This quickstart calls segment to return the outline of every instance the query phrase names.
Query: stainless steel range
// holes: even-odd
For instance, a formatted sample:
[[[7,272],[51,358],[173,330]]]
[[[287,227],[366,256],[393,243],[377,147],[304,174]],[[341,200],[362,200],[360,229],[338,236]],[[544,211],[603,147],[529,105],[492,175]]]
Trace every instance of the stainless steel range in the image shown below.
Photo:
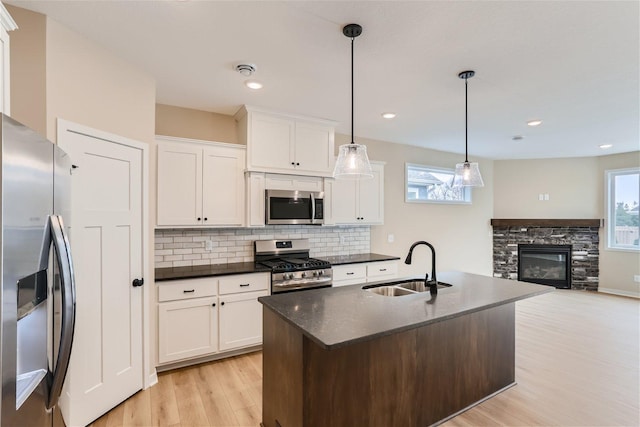
[[[284,292],[326,287],[330,287],[332,283],[332,273],[331,264],[327,261],[309,257],[310,244],[308,239],[292,239],[288,240],[262,240],[254,242],[255,252],[255,262],[271,268],[272,274],[272,293]]]

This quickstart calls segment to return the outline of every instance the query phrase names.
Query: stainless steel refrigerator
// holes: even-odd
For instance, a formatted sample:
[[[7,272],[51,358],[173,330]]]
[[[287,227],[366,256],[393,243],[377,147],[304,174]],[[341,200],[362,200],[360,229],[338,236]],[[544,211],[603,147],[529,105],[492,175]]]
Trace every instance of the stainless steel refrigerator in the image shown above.
[[[0,371],[2,382],[0,426],[40,426],[65,425],[56,406],[66,374],[72,344],[75,314],[75,291],[72,259],[69,245],[70,175],[72,166],[66,153],[40,135],[2,114],[0,131],[1,159],[0,275],[2,282],[0,297]]]

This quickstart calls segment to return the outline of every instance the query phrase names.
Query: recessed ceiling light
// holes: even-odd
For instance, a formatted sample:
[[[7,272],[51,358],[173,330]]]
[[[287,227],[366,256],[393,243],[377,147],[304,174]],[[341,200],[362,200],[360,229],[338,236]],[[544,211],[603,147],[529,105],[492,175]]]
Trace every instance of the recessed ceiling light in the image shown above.
[[[390,112],[384,112],[386,113],[382,113],[382,117],[386,119],[392,119],[396,117],[396,113]]]
[[[607,149],[613,147],[613,144],[603,144],[598,147],[602,149]]]
[[[512,137],[512,140],[518,142],[523,140],[524,138],[524,136],[522,135],[516,135]]]
[[[263,88],[263,84],[257,81],[253,80],[247,80],[245,83],[245,85],[249,88],[253,90],[258,90],[262,88]]]
[[[531,120],[527,121],[527,125],[532,127],[539,126],[541,123],[542,125],[542,120],[537,119],[535,120]]]

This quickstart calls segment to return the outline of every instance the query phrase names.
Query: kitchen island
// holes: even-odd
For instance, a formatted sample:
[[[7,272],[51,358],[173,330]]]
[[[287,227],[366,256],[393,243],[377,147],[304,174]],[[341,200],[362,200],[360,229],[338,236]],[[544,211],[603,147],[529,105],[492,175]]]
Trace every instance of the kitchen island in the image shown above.
[[[439,423],[515,384],[515,301],[552,291],[551,287],[457,272],[438,274],[439,280],[452,285],[432,295],[428,292],[394,297],[380,295],[362,289],[360,285],[288,293],[259,298],[263,306],[263,427],[382,426],[425,426]]]

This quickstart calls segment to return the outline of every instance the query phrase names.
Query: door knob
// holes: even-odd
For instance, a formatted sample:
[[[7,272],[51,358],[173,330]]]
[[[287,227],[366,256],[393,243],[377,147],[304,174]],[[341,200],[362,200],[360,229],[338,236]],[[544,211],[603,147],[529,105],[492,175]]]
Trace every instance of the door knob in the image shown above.
[[[144,279],[142,278],[139,279],[137,278],[132,281],[132,286],[135,287],[139,287],[143,285],[144,283]]]

